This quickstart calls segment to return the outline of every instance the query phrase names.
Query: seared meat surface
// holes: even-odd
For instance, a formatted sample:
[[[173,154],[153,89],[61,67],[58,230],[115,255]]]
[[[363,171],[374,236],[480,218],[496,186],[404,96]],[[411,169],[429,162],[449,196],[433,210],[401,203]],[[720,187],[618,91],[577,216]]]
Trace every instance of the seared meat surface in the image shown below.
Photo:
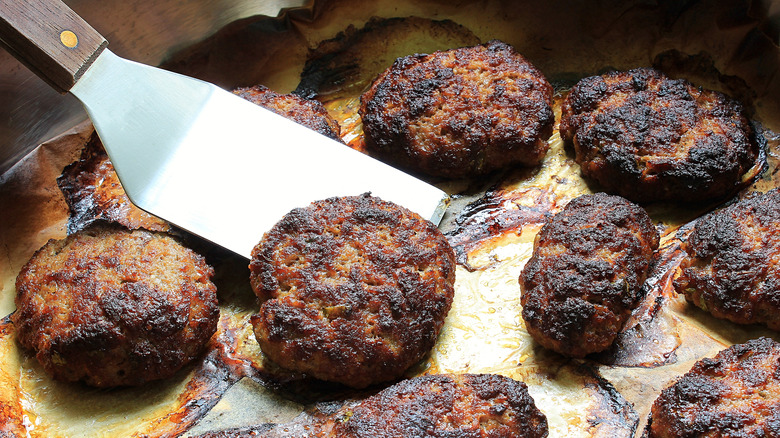
[[[305,208],[294,209],[276,224],[253,250],[250,266],[252,287],[262,302],[259,314],[253,318],[254,331],[263,351],[272,361],[285,368],[306,373],[319,379],[338,382],[354,387],[364,387],[374,383],[396,379],[433,347],[452,302],[455,273],[454,252],[441,232],[430,222],[404,208],[368,195],[320,200]]]
[[[324,106],[318,100],[306,99],[294,94],[286,94],[278,93],[262,85],[234,89],[233,93],[253,103],[296,122],[332,139],[340,141],[340,127],[337,121],[329,115]]]
[[[82,229],[97,221],[115,222],[129,229],[145,229],[153,231],[170,231],[171,227],[166,221],[149,214],[132,204],[121,185],[117,174],[96,132],[94,132],[84,148],[78,160],[68,165],[57,180],[58,185],[64,196],[70,210],[68,221],[68,232],[73,233]]]
[[[659,242],[659,235],[644,209],[620,197],[600,193],[592,195],[584,195],[574,199],[542,228],[536,239],[532,256],[525,266],[520,277],[522,314],[527,329],[534,339],[543,346],[568,356],[579,357],[604,350],[610,346],[641,298],[640,292]]]
[[[395,165],[428,175],[450,178],[469,177],[514,165],[537,166],[548,151],[547,141],[552,133],[554,118],[552,110],[552,88],[542,73],[508,45],[497,39],[482,45],[435,52],[429,55],[413,55],[397,59],[394,64],[379,76],[361,97],[360,113],[368,152]]]
[[[335,437],[373,438],[398,437],[451,437],[532,438],[548,436],[548,427],[545,415],[537,408],[524,383],[500,375],[480,374],[464,374],[460,375],[430,375],[402,381],[359,403],[356,407],[343,410],[335,415],[332,421],[333,426],[329,433],[322,436]]]
[[[742,179],[755,166],[761,166],[757,135],[743,111],[741,104],[718,92],[698,88],[684,80],[673,80],[656,70],[647,67],[621,72],[615,72],[583,79],[573,87],[563,104],[560,128],[561,137],[573,144],[583,175],[599,182],[608,192],[621,195],[635,202],[670,201],[702,201],[730,196],[748,183]]]
[[[164,234],[97,224],[61,240],[51,240],[34,255],[17,276],[16,312],[11,315],[19,343],[34,352],[45,370],[57,380],[82,381],[89,385],[103,387],[143,384],[148,381],[169,377],[200,354],[216,330],[219,314],[215,286],[210,280],[214,270],[201,257]]]
[[[500,375],[490,374],[442,374],[421,376],[399,382],[374,395],[357,402],[349,401],[340,407],[324,409],[304,418],[299,418],[290,423],[267,427],[262,426],[234,429],[204,434],[198,438],[239,438],[259,436],[269,438],[416,438],[420,437],[519,438],[540,438],[549,436],[547,418],[536,406],[524,383]]]
[[[764,194],[753,194],[738,202],[699,219],[690,235],[683,243],[682,247],[686,254],[680,265],[681,274],[674,282],[675,289],[690,302],[717,317],[741,324],[763,324],[774,330],[780,330],[780,190],[774,189]]]
[[[647,438],[702,437],[730,437],[751,438],[780,436],[780,344],[770,338],[761,338],[734,345],[720,352],[713,358],[705,358],[695,363],[691,370],[662,392],[652,405],[650,421],[645,433]]]

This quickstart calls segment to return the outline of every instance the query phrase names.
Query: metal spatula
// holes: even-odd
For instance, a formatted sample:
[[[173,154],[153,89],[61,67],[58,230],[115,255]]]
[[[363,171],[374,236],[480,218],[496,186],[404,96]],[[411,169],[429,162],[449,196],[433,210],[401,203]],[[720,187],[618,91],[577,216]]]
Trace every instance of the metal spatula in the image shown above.
[[[123,59],[106,49],[106,40],[64,4],[55,0],[0,0],[0,39],[12,53],[57,90],[74,94],[84,105],[112,161],[125,191],[136,206],[246,257],[265,232],[291,208],[308,205],[313,200],[371,192],[375,195],[402,205],[438,223],[444,210],[447,197],[442,191],[208,83]]]

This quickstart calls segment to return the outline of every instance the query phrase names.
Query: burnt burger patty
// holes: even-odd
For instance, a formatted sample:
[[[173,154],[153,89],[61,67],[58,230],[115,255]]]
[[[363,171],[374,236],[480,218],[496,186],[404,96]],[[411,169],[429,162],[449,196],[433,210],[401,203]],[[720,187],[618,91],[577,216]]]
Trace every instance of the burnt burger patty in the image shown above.
[[[60,240],[51,240],[34,255],[17,276],[16,312],[11,315],[20,344],[34,352],[44,369],[57,380],[80,381],[99,387],[140,384],[170,376],[200,353],[216,329],[219,314],[215,286],[210,280],[214,270],[201,257],[162,233],[128,229],[98,224]]]
[[[560,132],[563,139],[572,142],[583,174],[598,181],[606,190],[637,202],[647,202],[663,200],[680,201],[700,201],[723,197],[732,194],[746,183],[742,178],[755,166],[759,166],[760,148],[754,129],[744,114],[741,104],[718,92],[698,88],[684,80],[673,80],[656,70],[647,67],[621,72],[615,72],[583,79],[573,87],[562,106]]]
[[[494,39],[486,44],[437,52],[427,55],[413,55],[397,59],[391,67],[377,77],[371,86],[361,97],[360,113],[368,152],[393,164],[429,175],[452,178],[478,175],[516,164],[531,166],[539,164],[548,149],[547,141],[552,133],[554,118],[552,110],[552,88],[542,73],[507,44]]]
[[[278,222],[252,251],[250,284],[262,302],[259,314],[253,318],[255,335],[263,351],[272,361],[285,368],[306,373],[320,379],[361,387],[398,377],[432,348],[452,303],[455,275],[454,252],[441,232],[430,222],[404,208],[368,195],[320,200],[305,208],[294,209]]]
[[[696,437],[729,437],[752,438],[780,436],[780,344],[770,338],[759,338],[743,344],[734,345],[720,352],[713,359],[705,358],[695,363],[691,370],[662,392],[652,405],[649,425],[645,435],[651,438]]]
[[[324,106],[319,101],[306,99],[294,94],[284,94],[278,93],[262,85],[234,89],[233,93],[244,99],[269,110],[328,137],[340,141],[340,127],[337,121],[329,114]]]
[[[524,383],[500,375],[480,374],[465,374],[461,375],[429,375],[402,381],[362,401],[354,408],[343,410],[335,415],[333,428],[327,437],[379,438],[390,437],[430,437],[539,438],[548,436],[548,425],[545,415],[537,408]]]
[[[201,435],[197,438],[243,438],[255,436],[295,438],[311,437],[326,438],[455,438],[540,438],[548,436],[548,424],[545,415],[537,408],[524,383],[500,375],[484,374],[442,374],[417,377],[399,382],[372,396],[359,401],[349,401],[339,408],[332,408],[325,403],[325,410],[306,420],[277,425],[274,429],[263,426],[234,429]]]
[[[536,239],[532,256],[525,266],[520,277],[522,313],[528,332],[543,346],[568,356],[579,357],[604,350],[610,346],[641,298],[640,291],[648,272],[654,252],[659,242],[659,235],[647,213],[640,207],[620,197],[600,193],[592,195],[584,195],[574,199],[542,228]]]
[[[780,330],[780,190],[774,189],[764,194],[755,194],[729,206],[699,219],[691,233],[681,246],[686,255],[681,262],[681,273],[674,283],[677,292],[685,295],[688,301],[718,317],[742,324],[763,324],[774,330]]]

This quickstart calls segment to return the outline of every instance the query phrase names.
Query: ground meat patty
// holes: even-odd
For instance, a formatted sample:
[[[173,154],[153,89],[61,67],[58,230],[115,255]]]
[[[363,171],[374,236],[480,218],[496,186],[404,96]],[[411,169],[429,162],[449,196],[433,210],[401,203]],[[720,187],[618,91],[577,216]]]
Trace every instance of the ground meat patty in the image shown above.
[[[545,415],[537,408],[524,383],[499,375],[464,374],[460,375],[429,375],[402,381],[362,401],[349,401],[340,407],[309,411],[310,415],[300,416],[291,422],[271,428],[261,426],[233,429],[201,435],[197,438],[232,438],[260,436],[268,438],[381,438],[388,437],[411,438],[423,437],[516,438],[548,437],[548,425]]]
[[[508,45],[497,39],[482,45],[435,52],[429,55],[413,55],[397,59],[393,65],[379,76],[361,98],[360,112],[368,152],[390,163],[428,175],[452,178],[478,175],[516,164],[530,166],[538,165],[548,150],[547,140],[552,134],[554,118],[552,110],[552,88],[543,74]]]
[[[708,311],[716,317],[742,324],[763,324],[774,330],[780,330],[780,190],[774,189],[764,195],[755,194],[727,207],[699,219],[690,235],[681,245],[686,254],[681,263],[681,274],[674,282],[675,290],[686,297],[688,301]]]
[[[665,389],[652,405],[650,420],[644,436],[652,438],[693,437],[738,437],[743,438],[776,437],[780,435],[780,344],[770,338],[759,338],[746,343],[732,346],[720,352],[712,359],[706,358],[697,362],[692,369],[671,386]]]
[[[528,332],[542,345],[567,356],[581,357],[591,353],[602,351],[610,346],[641,298],[640,290],[648,272],[654,252],[659,242],[659,235],[647,213],[640,207],[620,197],[601,193],[581,196],[573,200],[543,227],[536,239],[532,256],[525,266],[520,277],[522,313]]]
[[[746,185],[743,176],[753,173],[761,155],[756,134],[739,103],[717,92],[698,88],[683,80],[673,80],[653,69],[641,68],[623,72],[615,72],[583,79],[573,87],[562,106],[560,132],[563,139],[572,142],[583,174],[598,181],[607,191],[621,195],[636,202],[668,201],[700,201],[723,197]]]
[[[294,94],[280,94],[261,85],[251,87],[234,89],[233,93],[249,101],[298,123],[330,138],[340,141],[340,127],[337,121],[329,115],[326,109],[319,101],[306,99]]]
[[[58,380],[77,381],[100,387],[135,385],[170,376],[198,355],[215,331],[219,315],[215,287],[210,280],[213,270],[202,258],[164,234],[138,230],[133,231],[101,224],[85,229],[62,240],[51,240],[32,257],[17,277],[16,312],[11,315],[20,344],[34,352],[45,370]]]
[[[268,232],[253,250],[250,266],[252,288],[263,302],[259,314],[253,318],[255,335],[263,351],[272,361],[285,368],[306,373],[323,380],[339,382],[356,388],[397,378],[432,348],[451,305],[455,275],[454,252],[435,225],[404,208],[368,195],[355,197],[331,198],[290,212]]]
[[[498,375],[484,375],[465,374],[461,375],[434,375],[418,377],[398,383],[363,401],[353,408],[337,413],[332,431],[324,436],[333,437],[375,438],[394,437],[451,437],[532,438],[549,436],[546,416],[537,408],[524,383]]]

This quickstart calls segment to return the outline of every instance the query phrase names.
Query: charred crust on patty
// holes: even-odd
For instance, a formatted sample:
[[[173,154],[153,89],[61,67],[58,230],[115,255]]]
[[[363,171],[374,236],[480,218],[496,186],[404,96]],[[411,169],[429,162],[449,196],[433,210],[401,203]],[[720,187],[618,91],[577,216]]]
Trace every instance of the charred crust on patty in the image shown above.
[[[568,356],[580,357],[607,349],[615,339],[633,310],[641,301],[641,289],[651,265],[654,252],[659,242],[659,234],[644,209],[620,197],[600,193],[576,198],[543,226],[535,241],[533,254],[520,275],[522,314],[527,329],[534,339],[543,346]]]
[[[262,302],[259,314],[253,318],[254,331],[263,351],[271,360],[284,368],[305,373],[322,380],[334,381],[358,388],[397,378],[433,347],[452,302],[455,273],[454,251],[435,225],[405,208],[367,195],[352,197],[330,198],[290,212],[273,227],[253,250],[250,265],[250,280],[253,289]]]
[[[342,142],[340,135],[340,127],[337,121],[328,113],[326,108],[318,101],[311,99],[306,99],[295,94],[286,94],[278,93],[262,85],[257,85],[250,87],[236,88],[233,93],[244,99],[269,110],[330,138]]]
[[[546,417],[536,406],[524,383],[500,375],[484,374],[443,374],[417,377],[399,382],[369,397],[360,400],[338,401],[322,403],[289,423],[274,425],[261,425],[204,434],[197,438],[234,438],[255,436],[272,437],[369,438],[416,437],[531,438],[548,437],[548,425]]]
[[[435,177],[455,178],[477,176],[514,165],[535,166],[541,162],[549,147],[547,141],[553,131],[552,88],[542,73],[506,43],[494,39],[486,44],[400,58],[376,79],[371,86],[361,97],[360,113],[368,152],[395,165]]]
[[[644,436],[650,438],[676,438],[700,436],[758,437],[780,436],[780,344],[769,338],[761,338],[734,345],[720,352],[713,358],[705,358],[695,363],[693,367],[673,384],[662,391],[651,407],[650,419]]]
[[[82,151],[79,159],[65,167],[57,182],[70,211],[67,226],[69,234],[87,227],[94,222],[99,221],[115,222],[129,229],[145,229],[153,231],[171,231],[171,226],[167,222],[145,212],[134,205],[130,200],[122,187],[115,170],[96,132],[94,132]]]
[[[761,136],[745,115],[741,104],[718,92],[699,88],[682,79],[672,79],[655,69],[641,68],[585,78],[572,88],[562,106],[560,130],[562,139],[573,144],[576,162],[580,164],[583,175],[597,181],[608,191],[636,202],[671,201],[697,202],[728,197],[745,186],[764,168]]]
[[[132,231],[116,226],[97,223],[62,240],[51,240],[33,255],[16,278],[16,310],[11,317],[20,344],[35,353],[43,368],[57,380],[78,381],[97,387],[139,385],[148,381],[169,377],[199,355],[215,332],[219,315],[215,286],[210,280],[214,270],[201,257],[178,243],[168,235],[141,230]]]
[[[774,330],[780,330],[780,190],[776,188],[764,194],[753,193],[742,200],[699,219],[688,237],[681,245],[685,255],[680,265],[680,276],[674,280],[675,289],[690,302],[717,317],[741,324],[763,324]]]
[[[364,400],[353,408],[343,410],[335,415],[334,426],[327,436],[342,437],[443,437],[456,436],[505,438],[539,438],[548,436],[548,426],[546,417],[536,406],[524,383],[500,375],[484,374],[464,374],[460,375],[432,375],[418,377],[400,382]]]

